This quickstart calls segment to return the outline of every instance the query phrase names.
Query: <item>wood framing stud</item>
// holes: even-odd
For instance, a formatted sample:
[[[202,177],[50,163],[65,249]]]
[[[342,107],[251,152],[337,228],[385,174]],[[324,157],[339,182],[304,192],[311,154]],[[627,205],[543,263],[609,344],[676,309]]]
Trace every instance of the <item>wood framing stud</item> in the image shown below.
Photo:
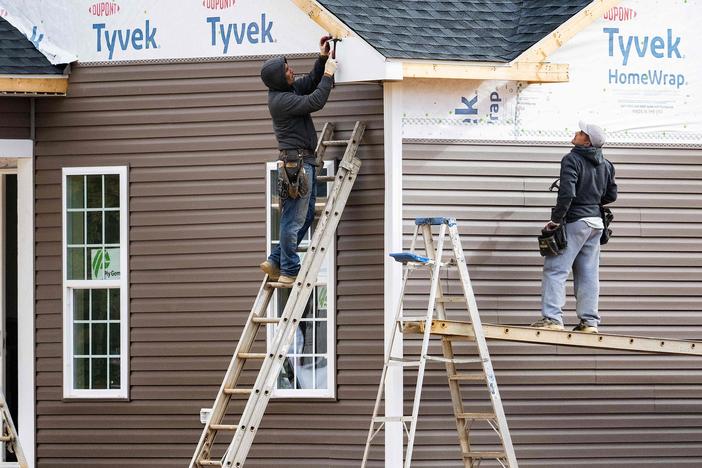
[[[434,78],[457,79],[492,80],[525,81],[534,82],[567,82],[569,77],[567,64],[556,64],[537,62],[523,62],[508,64],[484,64],[456,63],[446,62],[442,63],[430,62],[415,62],[403,62],[403,77],[408,78]]]
[[[621,2],[620,0],[595,0],[582,10],[559,26],[556,30],[533,45],[512,62],[542,62],[548,58],[548,56],[581,31],[598,19],[602,17],[604,13]]]
[[[314,0],[293,0],[291,1],[310,17],[310,19],[316,23],[336,38],[343,38],[351,35],[351,30],[343,23],[325,9],[317,2]]]
[[[605,334],[594,334],[570,331],[562,331],[519,326],[511,326],[488,324],[483,323],[482,327],[486,338],[499,340],[580,347],[665,354],[702,355],[702,342],[660,338]],[[433,320],[431,332],[438,335],[460,337],[471,340],[474,336],[471,323],[445,320]],[[420,321],[406,322],[403,327],[404,333],[423,333],[424,323]]]
[[[65,95],[68,88],[68,76],[61,76],[49,78],[45,77],[20,77],[14,76],[10,77],[0,77],[0,93],[52,94]]]

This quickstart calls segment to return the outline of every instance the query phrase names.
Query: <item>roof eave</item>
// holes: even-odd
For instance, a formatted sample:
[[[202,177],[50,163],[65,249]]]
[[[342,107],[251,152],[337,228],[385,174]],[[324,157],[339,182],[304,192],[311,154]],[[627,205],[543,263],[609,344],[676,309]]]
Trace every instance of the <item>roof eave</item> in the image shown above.
[[[296,5],[316,23],[331,34],[335,38],[344,38],[353,35],[352,30],[315,0],[291,0]]]
[[[569,68],[567,64],[555,64],[543,62],[534,62],[500,63],[487,62],[475,63],[462,62],[402,60],[403,78],[448,79],[494,80],[541,82],[566,82],[569,78]]]
[[[555,30],[551,33],[543,38],[517,57],[513,62],[543,62],[549,56],[577,34],[598,19],[602,17],[604,13],[621,2],[621,0],[594,0],[586,7],[563,23]]]
[[[47,96],[65,96],[68,89],[68,83],[69,77],[66,75],[0,75],[0,94],[38,95]]]

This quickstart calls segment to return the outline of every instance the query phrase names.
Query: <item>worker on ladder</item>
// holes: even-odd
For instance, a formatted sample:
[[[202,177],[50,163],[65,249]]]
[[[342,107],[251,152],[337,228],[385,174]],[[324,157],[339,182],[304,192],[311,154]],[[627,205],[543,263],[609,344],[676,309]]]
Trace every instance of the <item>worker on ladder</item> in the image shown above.
[[[310,114],[323,108],[331,92],[336,64],[335,58],[329,58],[331,36],[323,36],[320,40],[320,53],[310,73],[295,79],[293,70],[284,57],[272,58],[265,62],[261,71],[261,79],[268,88],[268,105],[272,118],[279,151],[277,187],[281,202],[280,241],[260,267],[272,280],[287,284],[293,284],[300,269],[300,260],[296,249],[313,221],[316,196],[316,165],[314,149],[317,145],[317,134]]]

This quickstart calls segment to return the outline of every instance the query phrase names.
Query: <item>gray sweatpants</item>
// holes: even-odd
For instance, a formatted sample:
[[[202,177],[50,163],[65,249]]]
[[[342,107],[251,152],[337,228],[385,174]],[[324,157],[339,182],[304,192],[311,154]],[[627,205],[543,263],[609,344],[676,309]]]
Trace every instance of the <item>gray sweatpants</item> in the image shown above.
[[[589,326],[596,326],[601,322],[598,310],[599,288],[599,262],[601,229],[592,228],[585,221],[579,220],[566,225],[567,241],[566,250],[559,255],[544,258],[544,262],[542,286],[542,316],[563,324],[562,309],[566,302],[566,283],[571,267],[573,272],[577,316]]]

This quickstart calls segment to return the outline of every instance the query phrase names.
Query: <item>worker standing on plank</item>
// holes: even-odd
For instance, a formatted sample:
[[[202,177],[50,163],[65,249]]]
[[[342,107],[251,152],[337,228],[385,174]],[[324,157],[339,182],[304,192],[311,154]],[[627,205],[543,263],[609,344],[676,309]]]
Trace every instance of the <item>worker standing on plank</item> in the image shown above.
[[[331,36],[323,36],[320,40],[320,53],[310,73],[295,79],[293,70],[284,57],[272,58],[265,62],[261,70],[261,79],[268,88],[268,105],[273,121],[273,127],[278,143],[278,191],[281,201],[280,242],[274,248],[267,260],[259,266],[272,280],[287,284],[293,284],[300,268],[300,260],[296,249],[314,220],[316,193],[315,149],[317,145],[317,134],[310,114],[322,109],[326,103],[332,88],[334,74],[337,66],[335,59],[329,57]]]
[[[614,202],[617,198],[617,188],[614,165],[603,157],[602,147],[605,142],[605,132],[598,126],[580,121],[579,128],[572,141],[573,149],[561,160],[560,183],[556,205],[552,210],[551,218],[543,230],[552,232],[565,222],[567,245],[559,255],[545,257],[544,262],[542,286],[542,319],[532,324],[533,327],[563,330],[562,308],[566,301],[566,281],[572,268],[576,299],[576,313],[581,322],[572,330],[597,334],[600,317],[598,309],[599,293],[599,259],[602,236],[605,227],[601,209],[603,205]]]

